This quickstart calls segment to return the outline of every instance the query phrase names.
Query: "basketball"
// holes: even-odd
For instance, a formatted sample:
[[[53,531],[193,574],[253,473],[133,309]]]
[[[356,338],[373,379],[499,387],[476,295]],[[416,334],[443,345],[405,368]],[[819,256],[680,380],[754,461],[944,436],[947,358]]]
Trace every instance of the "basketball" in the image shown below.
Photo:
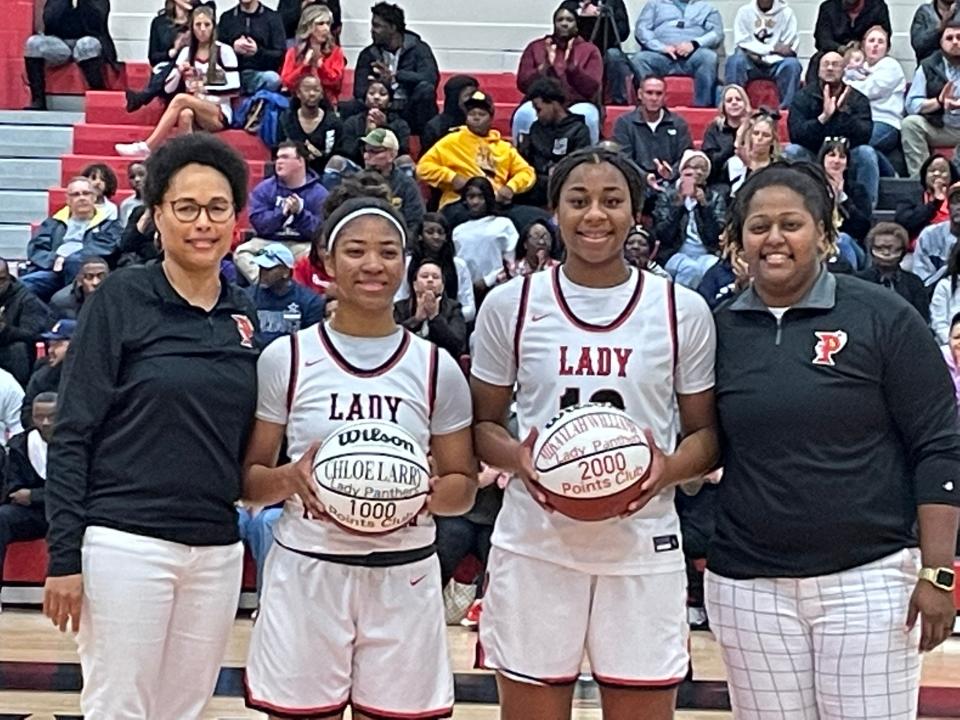
[[[549,505],[562,514],[578,520],[596,521],[618,516],[641,494],[640,486],[649,474],[652,456],[640,426],[625,412],[607,404],[589,403],[567,408],[550,420],[541,432],[533,449],[533,460],[540,479],[534,484],[546,497]]]
[[[330,518],[345,530],[362,534],[382,534],[392,532],[409,524],[423,508],[427,500],[430,474],[426,455],[412,435],[395,424],[371,421],[346,424],[326,439],[316,454],[313,473],[319,488],[319,496]]]

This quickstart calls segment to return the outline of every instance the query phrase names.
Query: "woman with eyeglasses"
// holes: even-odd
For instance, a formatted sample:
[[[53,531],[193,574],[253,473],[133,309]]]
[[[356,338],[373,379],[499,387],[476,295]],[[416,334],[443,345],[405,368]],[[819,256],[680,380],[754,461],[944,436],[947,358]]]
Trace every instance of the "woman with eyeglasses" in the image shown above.
[[[229,251],[236,219],[247,197],[246,164],[236,151],[210,135],[190,135],[171,140],[150,157],[143,198],[157,228],[162,249],[162,261],[113,272],[86,302],[64,366],[57,430],[48,455],[47,505],[50,559],[44,597],[44,612],[59,629],[76,632],[83,677],[81,708],[86,718],[144,718],[170,720],[200,717],[215,685],[239,598],[243,554],[234,507],[241,491],[241,461],[256,407],[256,315],[245,295],[220,275],[220,261]]]

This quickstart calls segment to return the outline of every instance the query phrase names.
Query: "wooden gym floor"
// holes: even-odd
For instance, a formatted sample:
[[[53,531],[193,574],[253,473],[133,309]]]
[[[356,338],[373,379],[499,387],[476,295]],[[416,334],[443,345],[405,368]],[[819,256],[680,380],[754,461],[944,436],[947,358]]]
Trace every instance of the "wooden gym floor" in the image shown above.
[[[36,610],[20,610],[6,606],[0,616],[0,720],[72,720],[79,717],[79,665],[72,636],[58,633]],[[682,685],[677,720],[725,720],[731,718],[724,679],[724,670],[715,641],[707,631],[692,634],[694,682]],[[493,676],[489,672],[473,670],[475,634],[458,627],[450,627],[449,639],[457,685],[456,720],[492,720],[498,717]],[[960,718],[960,639],[956,636],[924,658],[921,698],[921,718]],[[252,623],[247,617],[239,617],[236,622],[216,693],[203,720],[235,720],[266,717],[244,707],[241,692],[241,673]],[[583,682],[578,689],[576,720],[600,720],[595,686]]]

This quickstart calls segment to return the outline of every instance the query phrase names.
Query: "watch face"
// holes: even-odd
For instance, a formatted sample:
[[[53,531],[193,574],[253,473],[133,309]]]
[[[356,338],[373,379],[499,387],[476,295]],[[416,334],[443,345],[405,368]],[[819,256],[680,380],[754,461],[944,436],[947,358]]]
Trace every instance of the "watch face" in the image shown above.
[[[941,569],[937,571],[935,582],[940,585],[949,586],[953,584],[955,575],[952,571]]]

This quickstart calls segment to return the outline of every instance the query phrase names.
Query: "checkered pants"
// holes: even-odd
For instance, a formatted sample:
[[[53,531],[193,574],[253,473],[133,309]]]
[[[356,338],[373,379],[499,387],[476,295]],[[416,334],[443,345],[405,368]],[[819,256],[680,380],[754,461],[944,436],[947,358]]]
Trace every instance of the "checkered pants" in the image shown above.
[[[806,578],[764,578],[736,580],[706,572],[706,595],[710,624],[721,646],[735,719],[740,720],[911,720],[917,717],[920,670],[919,623],[910,634],[904,629],[910,599],[919,566],[919,550],[907,549],[859,567],[829,575]]]

